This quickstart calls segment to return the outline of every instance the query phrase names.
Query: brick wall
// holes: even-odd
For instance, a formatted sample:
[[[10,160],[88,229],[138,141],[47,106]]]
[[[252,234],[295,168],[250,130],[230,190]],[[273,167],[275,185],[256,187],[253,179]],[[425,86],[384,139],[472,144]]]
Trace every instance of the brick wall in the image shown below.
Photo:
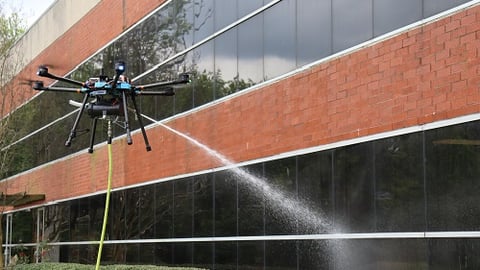
[[[438,20],[361,49],[325,62],[257,90],[243,93],[235,98],[171,120],[168,125],[195,138],[220,152],[235,162],[249,160],[290,151],[431,122],[479,112],[480,96],[480,5],[448,17]],[[117,187],[206,169],[222,165],[197,147],[161,127],[147,129],[153,150],[146,153],[140,133],[135,134],[133,146],[127,146],[124,139],[114,140],[114,186]],[[105,190],[107,176],[106,147],[101,147],[92,155],[84,153],[39,168],[12,178],[7,182],[11,191],[28,191],[32,193],[45,193],[49,201]]]

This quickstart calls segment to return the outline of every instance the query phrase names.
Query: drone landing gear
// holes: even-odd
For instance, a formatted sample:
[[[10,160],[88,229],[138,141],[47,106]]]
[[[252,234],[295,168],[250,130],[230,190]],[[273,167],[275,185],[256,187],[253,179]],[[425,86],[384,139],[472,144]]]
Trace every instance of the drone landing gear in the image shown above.
[[[90,139],[90,146],[88,150],[88,153],[93,153],[93,149],[94,141],[95,137],[96,129],[98,118],[94,118],[92,121],[92,131]],[[110,123],[110,121],[108,122]],[[108,125],[110,126],[110,124]]]
[[[88,100],[88,94],[85,94],[80,109],[79,113],[78,113],[71,131],[69,136],[66,142],[65,141],[65,146],[69,147],[70,146],[71,146],[72,139],[76,137],[76,131],[81,117],[85,108],[86,104]]]
[[[132,102],[134,106],[135,113],[137,117],[143,137],[146,147],[146,151],[151,151],[151,147],[149,143],[147,135],[145,130],[144,125],[142,121],[142,118],[140,114],[136,103],[135,96],[136,95],[132,94]]]
[[[130,145],[132,144],[132,140],[131,135],[129,124],[127,108],[127,102],[125,93],[123,90],[122,95],[123,105],[125,121],[125,127],[127,139],[127,144]]]
[[[67,146],[71,146],[72,140],[76,137],[77,133],[77,128],[81,117],[87,105],[88,98],[88,94],[85,94],[79,113],[78,113],[71,131],[69,136],[65,144]],[[134,93],[131,97],[134,108],[135,113],[138,120],[145,144],[146,148],[146,151],[151,151],[151,147],[143,124],[141,115],[138,109]],[[122,92],[122,98],[124,114],[125,122],[125,127],[127,139],[127,144],[131,145],[133,143],[132,139],[127,110],[127,105],[126,96],[124,92]],[[93,116],[92,121],[90,143],[88,150],[88,153],[93,153],[93,148],[95,140],[95,135],[99,116]],[[113,134],[111,124],[112,120],[107,115],[103,115],[103,118],[108,117],[108,144],[111,144],[113,138]]]

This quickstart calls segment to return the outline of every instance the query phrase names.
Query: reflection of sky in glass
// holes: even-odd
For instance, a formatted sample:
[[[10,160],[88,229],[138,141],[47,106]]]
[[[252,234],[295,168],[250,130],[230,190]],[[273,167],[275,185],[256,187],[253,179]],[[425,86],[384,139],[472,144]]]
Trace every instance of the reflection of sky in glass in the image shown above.
[[[372,22],[373,22],[372,13],[372,0],[359,0],[355,1],[347,0],[334,0],[332,9],[333,15],[333,47],[334,51],[338,51],[343,50],[369,39],[373,37]]]

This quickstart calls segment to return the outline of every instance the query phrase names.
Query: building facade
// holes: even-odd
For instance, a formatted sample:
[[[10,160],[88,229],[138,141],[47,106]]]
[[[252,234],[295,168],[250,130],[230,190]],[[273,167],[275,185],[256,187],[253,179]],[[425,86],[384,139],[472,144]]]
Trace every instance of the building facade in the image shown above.
[[[143,97],[139,99],[153,150],[147,153],[139,131],[133,134],[133,145],[127,145],[122,127],[115,127],[113,146],[113,189],[102,263],[152,264],[201,267],[209,269],[478,269],[480,241],[480,180],[480,112],[480,1],[439,0],[275,0],[271,1],[215,0],[127,1],[105,0],[97,3],[27,64],[19,75],[32,77],[39,63],[52,63],[51,70],[81,81],[97,75],[101,68],[110,75],[116,60],[127,62],[127,75],[138,84],[170,79],[181,73],[190,72],[193,82],[177,90],[174,97]],[[7,177],[0,182],[5,193],[45,194],[45,201],[9,208],[4,213],[4,247],[9,255],[25,249],[29,261],[51,261],[93,263],[96,258],[104,210],[108,168],[105,124],[98,128],[94,154],[87,154],[88,136],[78,136],[70,148],[63,147],[74,119],[68,100],[82,97],[48,92],[35,96],[33,90],[25,89],[32,98],[9,115],[25,127],[6,148],[15,160]],[[90,128],[87,116],[80,125]]]

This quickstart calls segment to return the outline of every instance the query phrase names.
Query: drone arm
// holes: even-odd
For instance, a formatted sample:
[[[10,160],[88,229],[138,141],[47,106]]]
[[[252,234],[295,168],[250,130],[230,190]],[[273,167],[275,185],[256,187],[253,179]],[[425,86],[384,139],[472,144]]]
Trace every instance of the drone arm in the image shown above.
[[[39,76],[48,78],[64,82],[75,85],[83,87],[86,85],[82,82],[67,78],[57,76],[48,72],[48,68],[45,66],[40,66],[37,72],[38,77]]]
[[[150,96],[156,95],[165,96],[171,96],[175,95],[175,93],[172,87],[168,87],[163,90],[151,91],[147,91],[135,90],[135,95]]]
[[[60,87],[39,87],[34,85],[33,89],[39,91],[53,91],[60,92],[77,93],[84,93],[85,91],[79,88]]]
[[[150,89],[154,88],[171,87],[178,85],[185,84],[189,83],[190,81],[189,75],[187,74],[182,74],[179,79],[171,81],[160,82],[149,84],[144,85],[136,86],[134,90],[137,91],[141,91]]]

